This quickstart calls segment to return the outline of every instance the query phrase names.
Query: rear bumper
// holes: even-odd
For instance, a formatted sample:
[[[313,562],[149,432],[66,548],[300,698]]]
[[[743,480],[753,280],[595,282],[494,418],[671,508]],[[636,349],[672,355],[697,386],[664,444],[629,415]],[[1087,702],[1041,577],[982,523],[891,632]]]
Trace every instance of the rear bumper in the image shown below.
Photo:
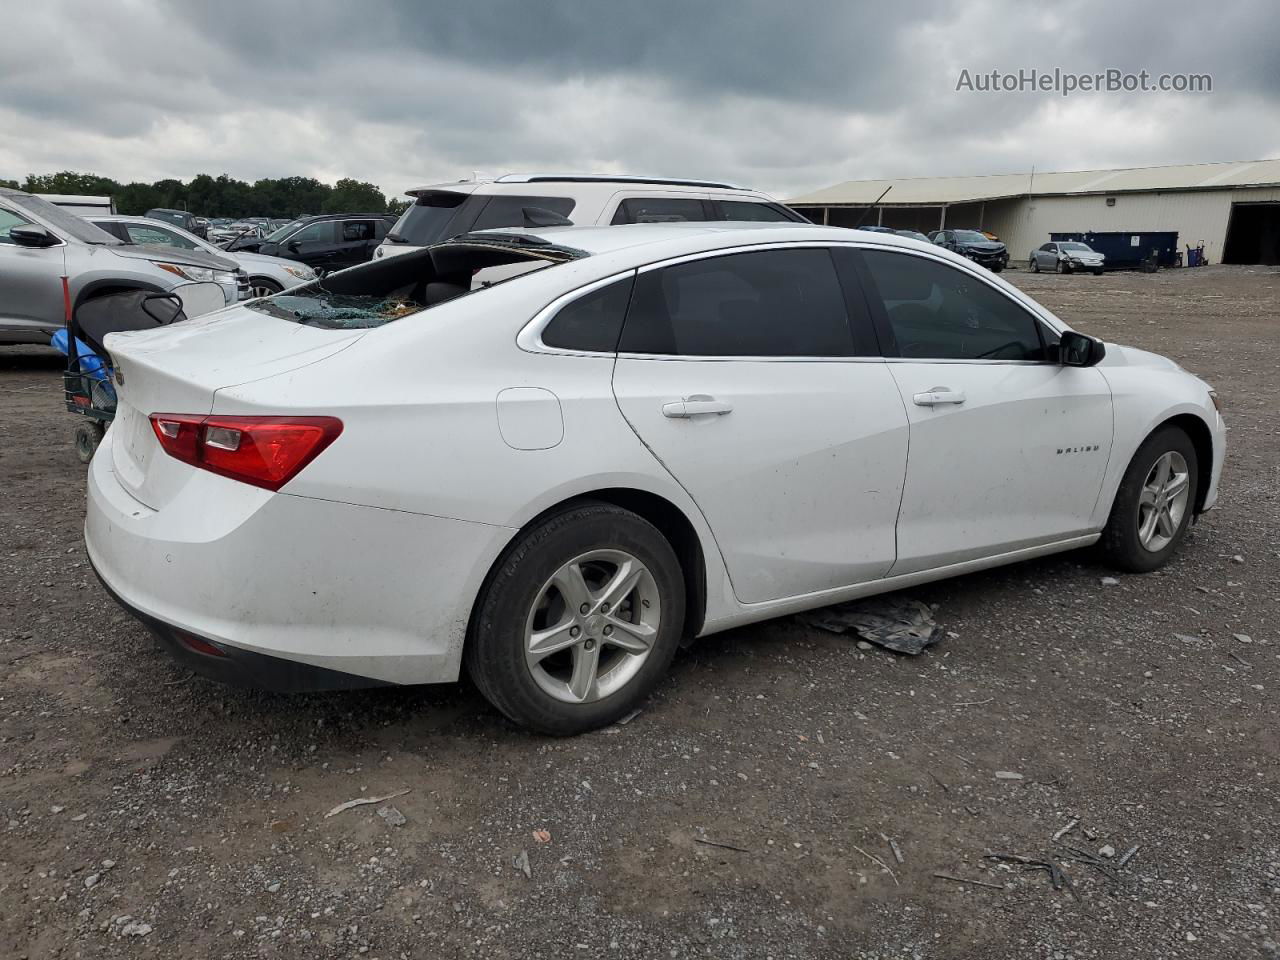
[[[90,566],[109,595],[125,610],[141,622],[164,649],[181,664],[201,676],[231,685],[282,693],[296,693],[386,686],[390,683],[249,651],[196,636],[150,616],[126,601],[108,584],[90,558]]]
[[[168,647],[199,672],[276,689],[319,689],[382,684],[414,684],[457,680],[471,605],[487,570],[512,532],[501,527],[267,492],[193,468],[159,511],[136,500],[117,480],[113,466],[114,426],[90,463],[85,538],[90,562],[110,592]],[[195,654],[184,639],[190,635],[215,645],[226,657]]]

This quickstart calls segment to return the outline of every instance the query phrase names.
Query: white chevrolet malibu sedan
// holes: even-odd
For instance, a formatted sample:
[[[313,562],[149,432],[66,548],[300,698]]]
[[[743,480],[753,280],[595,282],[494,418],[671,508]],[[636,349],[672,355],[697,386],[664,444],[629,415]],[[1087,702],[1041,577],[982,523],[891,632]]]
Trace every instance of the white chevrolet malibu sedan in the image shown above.
[[[759,620],[1096,543],[1118,568],[1147,572],[1167,562],[1194,516],[1215,504],[1226,433],[1213,390],[1169,359],[1082,336],[1002,279],[943,249],[890,235],[792,224],[700,224],[544,228],[467,234],[406,255],[365,264],[273,297],[160,329],[107,338],[121,397],[116,420],[91,464],[86,535],[89,558],[109,590],[185,663],[207,675],[283,691],[456,681],[464,665],[488,699],[512,720],[552,734],[573,734],[618,719],[655,687],[682,641]],[[476,275],[500,265],[508,279],[487,286]]]

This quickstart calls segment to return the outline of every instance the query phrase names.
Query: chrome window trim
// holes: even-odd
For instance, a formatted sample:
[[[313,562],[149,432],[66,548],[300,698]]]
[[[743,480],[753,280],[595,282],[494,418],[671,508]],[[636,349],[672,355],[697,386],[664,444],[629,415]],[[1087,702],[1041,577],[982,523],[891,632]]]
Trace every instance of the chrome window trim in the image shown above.
[[[575,350],[548,346],[541,341],[542,332],[559,310],[581,297],[632,274],[637,275],[684,263],[742,253],[775,249],[848,247],[899,253],[937,262],[970,275],[1022,308],[1059,335],[1070,328],[1047,316],[1023,295],[1013,296],[982,274],[987,272],[968,261],[958,263],[927,250],[919,250],[869,241],[851,241],[823,239],[764,242],[721,248],[668,258],[612,274],[560,295],[539,311],[517,334],[516,344],[523,352],[567,356],[685,362],[830,362],[931,363],[1030,366],[1060,366],[1052,361],[942,358],[914,358],[875,356],[826,357],[822,356],[700,356]]]

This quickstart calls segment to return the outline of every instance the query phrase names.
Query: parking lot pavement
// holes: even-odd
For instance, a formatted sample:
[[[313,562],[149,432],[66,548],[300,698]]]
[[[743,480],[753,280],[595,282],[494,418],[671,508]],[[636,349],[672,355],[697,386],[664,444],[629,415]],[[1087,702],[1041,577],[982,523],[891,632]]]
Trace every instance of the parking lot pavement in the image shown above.
[[[81,544],[84,470],[75,459],[54,356],[35,349],[0,349],[0,957],[12,957],[684,957],[1161,957],[1276,957],[1280,931],[1280,817],[1276,692],[1280,679],[1280,425],[1274,394],[1280,366],[1280,269],[1213,267],[1151,274],[1007,276],[1084,331],[1167,354],[1215,384],[1225,399],[1231,443],[1219,508],[1201,520],[1169,568],[1149,576],[1111,576],[1088,552],[1051,558],[911,591],[936,609],[948,638],[916,659],[860,649],[852,640],[782,620],[708,638],[680,656],[667,683],[632,722],[568,741],[513,730],[466,685],[287,698],[222,688],[185,675],[106,597],[85,564]],[[1046,872],[983,858],[986,853],[1060,857],[1071,885],[1055,891]],[[342,801],[407,791],[396,798],[323,816]]]

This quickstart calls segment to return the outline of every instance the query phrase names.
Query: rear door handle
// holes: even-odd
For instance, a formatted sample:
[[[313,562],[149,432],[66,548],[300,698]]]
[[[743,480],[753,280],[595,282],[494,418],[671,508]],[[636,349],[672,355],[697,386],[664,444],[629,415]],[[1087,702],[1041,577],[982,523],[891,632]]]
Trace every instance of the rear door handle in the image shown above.
[[[913,399],[916,405],[925,406],[931,406],[949,404],[964,404],[966,397],[962,391],[956,391],[943,387],[933,387],[928,391],[915,394]]]
[[[673,419],[685,419],[700,415],[724,415],[730,413],[733,409],[730,403],[718,400],[708,395],[696,394],[678,401],[665,403],[662,407],[662,412],[665,417]]]

